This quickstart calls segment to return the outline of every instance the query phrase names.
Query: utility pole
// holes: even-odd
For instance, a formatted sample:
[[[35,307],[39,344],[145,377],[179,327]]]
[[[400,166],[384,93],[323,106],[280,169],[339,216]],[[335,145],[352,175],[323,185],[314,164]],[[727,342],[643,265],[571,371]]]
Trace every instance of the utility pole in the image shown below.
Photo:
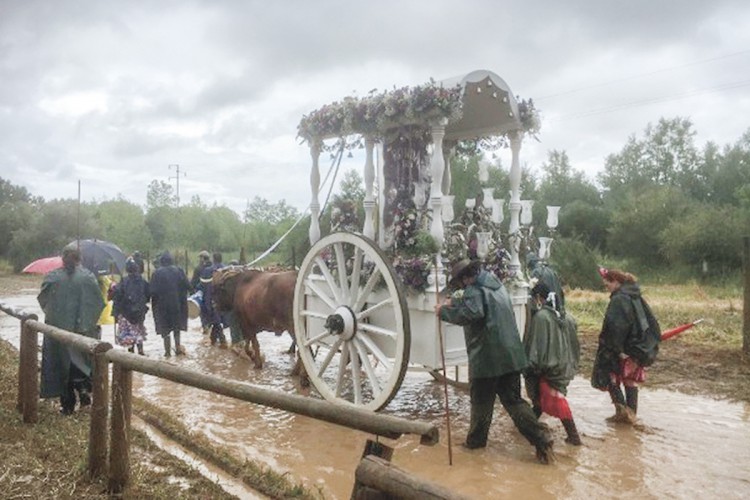
[[[175,176],[170,176],[169,179],[176,179],[176,197],[177,207],[181,206],[180,205],[180,173],[181,173],[179,164],[170,164],[168,167],[171,171],[173,167],[176,173]],[[186,177],[186,173],[184,171],[181,175]]]

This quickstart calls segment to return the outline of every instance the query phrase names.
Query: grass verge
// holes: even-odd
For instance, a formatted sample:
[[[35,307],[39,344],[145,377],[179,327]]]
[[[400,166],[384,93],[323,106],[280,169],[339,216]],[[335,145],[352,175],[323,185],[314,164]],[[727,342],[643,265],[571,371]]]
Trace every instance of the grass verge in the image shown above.
[[[93,498],[108,498],[106,479],[93,480],[87,473],[89,414],[85,409],[67,417],[59,415],[57,399],[39,402],[39,421],[35,425],[25,424],[16,409],[18,352],[10,343],[0,339],[0,493],[1,498],[68,499]],[[142,431],[131,428],[131,479],[127,488],[119,498],[130,499],[229,499],[236,498],[189,465],[158,447]],[[287,476],[261,467],[250,462],[241,462],[215,447],[205,436],[190,432],[180,423],[153,405],[140,400],[134,400],[134,413],[201,457],[214,463],[252,488],[272,498],[323,498],[322,494],[314,494],[303,487],[292,483]]]
[[[281,474],[250,461],[242,461],[215,446],[210,440],[200,433],[192,432],[181,422],[158,407],[140,398],[133,398],[133,412],[150,425],[156,428],[171,439],[205,460],[210,462],[229,474],[239,479],[259,492],[273,498],[318,499],[323,498],[322,492],[315,493],[304,487],[291,482],[286,474]]]

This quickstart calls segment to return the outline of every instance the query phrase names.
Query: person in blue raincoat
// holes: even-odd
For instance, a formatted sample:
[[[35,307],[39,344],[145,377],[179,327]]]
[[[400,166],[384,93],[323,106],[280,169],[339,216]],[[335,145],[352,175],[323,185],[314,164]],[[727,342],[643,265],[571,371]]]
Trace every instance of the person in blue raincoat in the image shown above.
[[[505,288],[496,276],[480,269],[479,262],[465,259],[452,266],[450,286],[463,290],[435,308],[441,320],[463,326],[468,357],[471,408],[470,427],[463,447],[472,449],[485,447],[493,415],[495,401],[497,397],[523,436],[535,447],[538,460],[545,465],[556,460],[552,448],[553,443],[546,426],[537,419],[528,403],[521,397],[521,373],[528,365],[515,320],[511,300]]]
[[[222,260],[222,253],[216,252],[213,255],[213,265],[205,268],[202,272],[200,280],[203,291],[203,300],[201,306],[201,315],[206,317],[207,326],[210,328],[210,341],[212,346],[218,343],[221,348],[226,348],[228,347],[225,335],[223,331],[225,325],[229,327],[229,319],[224,316],[215,306],[213,302],[214,291],[212,283],[212,279],[214,272],[224,267]]]
[[[81,259],[80,252],[76,249],[67,249],[62,252],[63,268],[52,271],[45,276],[38,297],[38,301],[45,315],[45,323],[72,332],[97,339],[97,322],[105,305],[96,277],[91,272],[80,265]],[[61,413],[69,416],[76,409],[76,392],[81,407],[91,404],[91,384],[92,362],[88,355],[61,343],[46,334],[43,340],[40,396],[43,398],[60,397]]]

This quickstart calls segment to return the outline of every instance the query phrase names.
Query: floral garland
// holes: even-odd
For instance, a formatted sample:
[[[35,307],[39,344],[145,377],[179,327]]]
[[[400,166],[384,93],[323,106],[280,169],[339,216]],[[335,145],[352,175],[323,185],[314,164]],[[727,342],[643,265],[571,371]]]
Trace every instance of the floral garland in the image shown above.
[[[327,137],[342,137],[354,134],[360,134],[378,137],[383,136],[387,130],[395,127],[441,119],[455,120],[461,117],[462,105],[461,99],[462,91],[460,85],[450,88],[445,88],[432,81],[427,84],[414,87],[404,87],[379,93],[372,91],[365,97],[346,97],[342,101],[329,104],[304,116],[298,126],[298,137],[309,143],[318,142]]]

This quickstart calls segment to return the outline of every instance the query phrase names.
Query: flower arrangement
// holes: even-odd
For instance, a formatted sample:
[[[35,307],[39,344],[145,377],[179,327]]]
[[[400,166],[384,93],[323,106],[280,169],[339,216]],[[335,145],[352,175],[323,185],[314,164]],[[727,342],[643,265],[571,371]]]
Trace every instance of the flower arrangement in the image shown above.
[[[445,242],[443,250],[443,257],[449,266],[465,258],[476,259],[480,258],[477,252],[479,239],[478,234],[483,233],[488,234],[489,238],[487,242],[486,255],[481,259],[483,267],[488,271],[493,273],[502,281],[515,278],[510,269],[510,263],[511,257],[503,240],[503,236],[497,226],[491,222],[490,213],[480,205],[473,208],[466,208],[456,222],[447,227],[445,235]]]
[[[331,232],[339,231],[356,232],[360,232],[362,226],[357,212],[357,208],[354,201],[350,199],[337,199],[333,201],[331,212]]]

